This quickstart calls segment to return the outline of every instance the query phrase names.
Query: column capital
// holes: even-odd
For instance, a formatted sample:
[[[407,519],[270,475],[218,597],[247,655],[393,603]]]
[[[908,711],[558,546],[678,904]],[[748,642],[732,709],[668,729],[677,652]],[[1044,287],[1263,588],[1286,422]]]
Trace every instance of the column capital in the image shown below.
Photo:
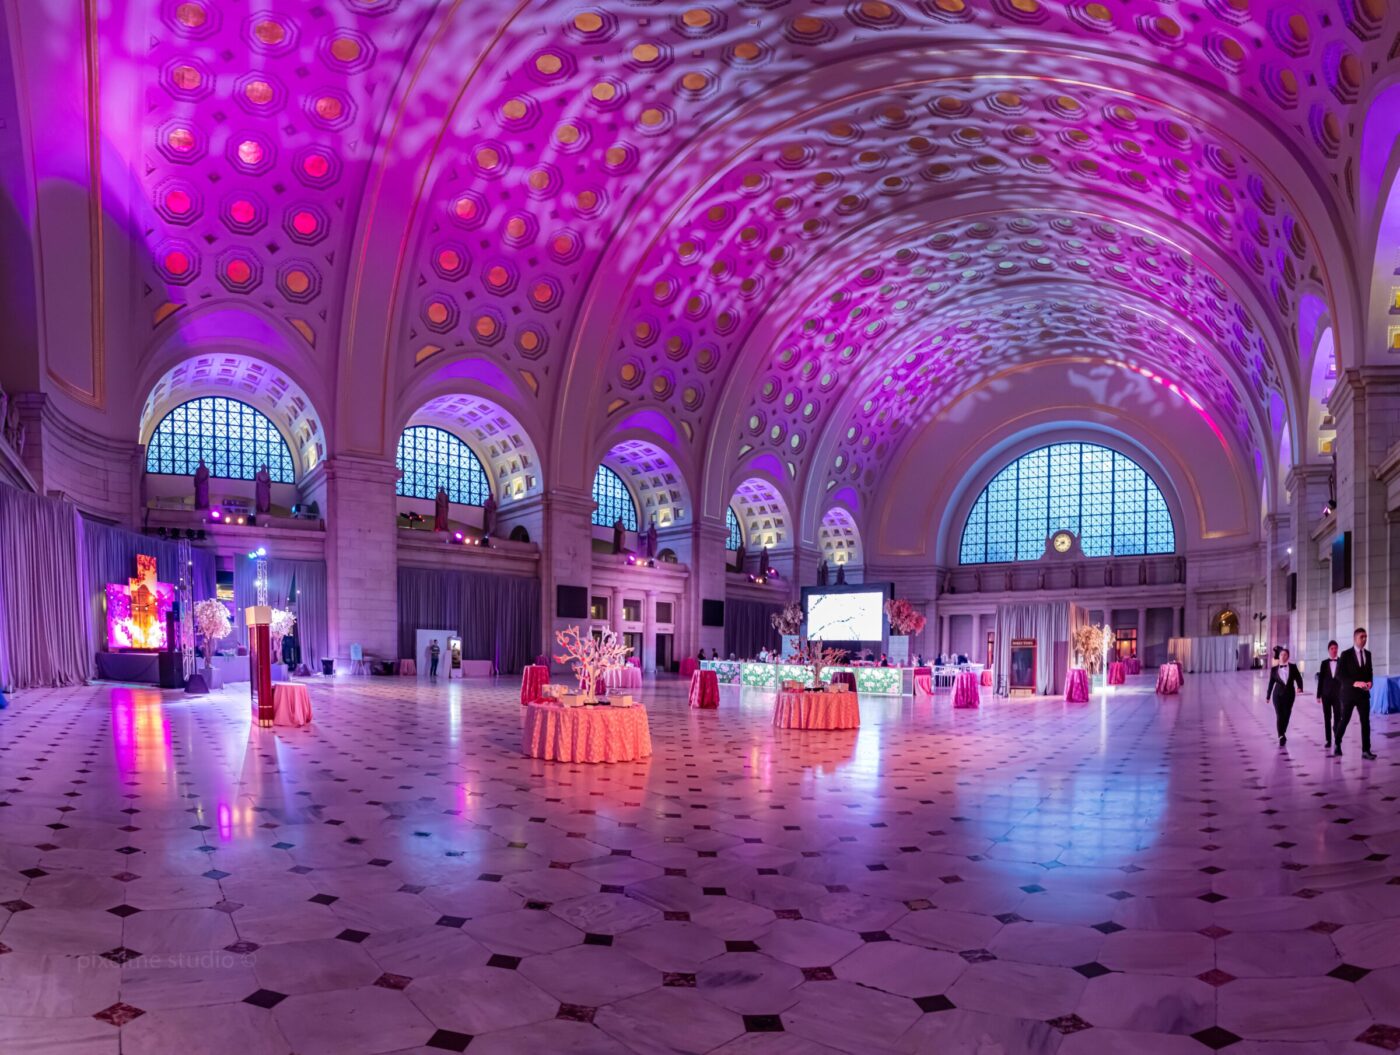
[[[1339,376],[1327,400],[1327,409],[1335,417],[1355,401],[1364,399],[1369,395],[1400,395],[1400,365],[1375,364],[1346,369]]]
[[[1325,485],[1332,471],[1332,466],[1325,464],[1312,463],[1291,466],[1285,480],[1285,487],[1292,494],[1300,488],[1304,489],[1321,484]]]

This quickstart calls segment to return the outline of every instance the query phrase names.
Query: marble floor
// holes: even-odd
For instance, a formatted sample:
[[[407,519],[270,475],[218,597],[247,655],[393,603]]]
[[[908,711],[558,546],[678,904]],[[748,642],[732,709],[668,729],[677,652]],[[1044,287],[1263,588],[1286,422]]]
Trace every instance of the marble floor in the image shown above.
[[[317,721],[305,730],[250,731],[246,696],[233,690],[202,699],[113,685],[20,694],[0,716],[0,1050],[10,1055],[250,1055],[468,1051],[485,1053],[1115,1053],[1270,1052],[1327,1055],[1400,1049],[1400,717],[1375,719],[1376,762],[1363,761],[1354,731],[1342,760],[1324,755],[1316,701],[1301,697],[1286,751],[1278,749],[1256,674],[1190,676],[1180,698],[1155,697],[1150,674],[1083,705],[985,699],[980,711],[951,711],[946,693],[929,701],[863,698],[863,728],[846,733],[773,730],[770,695],[725,688],[719,711],[691,712],[675,678],[647,685],[655,756],[611,767],[545,763],[520,757],[516,683],[312,682]]]

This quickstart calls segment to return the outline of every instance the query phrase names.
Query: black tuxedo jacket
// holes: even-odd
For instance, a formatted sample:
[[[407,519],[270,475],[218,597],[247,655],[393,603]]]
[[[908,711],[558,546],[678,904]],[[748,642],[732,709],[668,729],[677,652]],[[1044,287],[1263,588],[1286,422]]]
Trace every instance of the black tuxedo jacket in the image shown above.
[[[1361,661],[1357,660],[1356,650],[1352,647],[1339,656],[1338,679],[1341,683],[1341,700],[1369,706],[1369,690],[1352,687],[1358,681],[1370,683],[1374,681],[1371,654],[1369,650],[1365,650]]]
[[[1336,704],[1340,702],[1342,683],[1340,675],[1342,670],[1342,660],[1339,652],[1337,663],[1338,676],[1334,678],[1330,672],[1330,658],[1324,658],[1321,662],[1317,675],[1317,683],[1316,694],[1320,700]]]
[[[1266,699],[1275,699],[1279,702],[1289,705],[1293,702],[1297,692],[1303,690],[1303,680],[1296,664],[1289,663],[1286,668],[1274,667],[1270,673],[1268,688],[1266,692]],[[1281,672],[1283,681],[1279,679]]]

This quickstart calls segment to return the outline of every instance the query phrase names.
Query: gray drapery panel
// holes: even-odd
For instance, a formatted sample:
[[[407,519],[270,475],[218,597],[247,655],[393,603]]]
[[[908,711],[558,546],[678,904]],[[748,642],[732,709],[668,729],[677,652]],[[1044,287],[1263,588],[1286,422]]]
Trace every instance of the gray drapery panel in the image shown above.
[[[540,626],[540,588],[539,579],[450,569],[398,568],[399,656],[413,657],[417,628],[455,628],[462,640],[464,659],[491,660],[497,673],[516,673],[532,662],[541,649]]]
[[[329,656],[327,569],[324,560],[296,560],[268,557],[268,604],[275,608],[294,608],[297,617],[296,636],[300,644],[303,663],[314,670],[321,659]],[[244,614],[246,608],[256,605],[256,560],[241,556],[235,559],[234,582],[234,636],[238,643],[246,645],[247,638]]]
[[[781,644],[781,635],[771,625],[771,616],[781,610],[781,605],[761,601],[726,599],[724,621],[724,642],[723,655],[726,659],[731,654],[740,660],[754,657],[764,646],[774,650]]]
[[[1004,696],[1009,695],[1010,654],[1012,639],[1033,639],[1037,642],[1036,693],[1042,695],[1055,695],[1063,692],[1069,666],[1071,633],[1085,618],[1084,610],[1065,601],[1053,602],[1001,604],[997,606],[995,637],[995,693]]]
[[[82,521],[76,506],[0,485],[0,637],[0,682],[13,689],[84,683],[94,661],[88,650],[88,621],[80,556],[82,549]]]
[[[109,583],[123,583],[135,575],[137,555],[147,555],[156,558],[158,581],[178,584],[180,575],[179,558],[179,543],[141,534],[128,529],[83,518],[82,575],[84,583],[89,650],[93,655],[90,676],[95,676],[95,652],[106,651],[105,586]],[[192,599],[197,601],[216,596],[217,563],[214,552],[190,547]]]

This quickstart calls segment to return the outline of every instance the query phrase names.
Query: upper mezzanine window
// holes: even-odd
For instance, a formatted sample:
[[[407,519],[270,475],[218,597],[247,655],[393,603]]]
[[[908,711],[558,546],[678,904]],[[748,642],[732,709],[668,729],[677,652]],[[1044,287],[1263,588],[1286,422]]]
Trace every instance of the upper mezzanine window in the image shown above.
[[[238,400],[210,396],[190,400],[175,407],[162,418],[147,441],[146,472],[154,474],[193,476],[202,460],[214,478],[252,480],[264,464],[273,482],[294,484],[294,463],[290,449],[276,425],[261,412]]]
[[[395,486],[399,496],[435,500],[439,488],[445,489],[451,503],[482,506],[491,492],[490,481],[475,453],[455,434],[434,426],[411,426],[403,431],[398,442],[396,464],[402,475]]]
[[[635,502],[630,492],[617,473],[605,466],[599,465],[592,485],[592,496],[596,506],[592,516],[592,524],[611,528],[617,520],[621,519],[624,528],[633,531],[639,531],[639,523]]]

